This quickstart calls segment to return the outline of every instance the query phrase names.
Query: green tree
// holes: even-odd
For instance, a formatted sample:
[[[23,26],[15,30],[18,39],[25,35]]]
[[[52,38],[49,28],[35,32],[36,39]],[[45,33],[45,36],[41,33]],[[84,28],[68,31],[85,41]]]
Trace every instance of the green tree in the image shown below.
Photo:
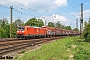
[[[26,25],[34,26],[38,26],[39,27],[44,26],[44,23],[42,19],[31,18],[33,19],[29,19],[25,24]]]
[[[65,26],[65,29],[68,30],[72,30],[71,27],[72,26]]]
[[[38,19],[37,24],[38,22],[38,27],[44,26],[44,23],[42,19]]]
[[[33,19],[29,19],[25,24],[26,25],[34,26],[38,26],[37,19],[35,18],[31,18]]]
[[[18,19],[14,21],[16,22],[12,23],[16,26],[24,26],[24,22],[20,19]]]
[[[16,19],[18,20],[14,20],[16,21],[12,23],[12,37],[16,37],[17,26],[24,26],[25,25],[23,21],[20,19]]]
[[[74,28],[73,31],[79,31],[79,29],[78,28]]]
[[[5,18],[4,18],[0,20],[0,38],[4,38],[9,37],[10,33],[9,35],[10,27],[8,23],[8,20]]]
[[[8,20],[5,18],[4,18],[0,20],[0,27],[3,27],[8,24]]]
[[[4,33],[6,38],[9,38],[10,36],[10,24],[8,24],[4,26],[4,30],[7,32]]]
[[[4,29],[0,27],[0,38],[5,38],[6,36],[5,37],[6,30],[4,30]]]
[[[49,27],[55,27],[54,23],[50,22],[48,24]]]
[[[89,41],[90,43],[90,19],[89,17],[89,21],[84,23],[85,27],[84,28],[83,34],[85,39],[85,41]]]
[[[56,28],[62,28],[62,26],[59,20],[55,25]]]

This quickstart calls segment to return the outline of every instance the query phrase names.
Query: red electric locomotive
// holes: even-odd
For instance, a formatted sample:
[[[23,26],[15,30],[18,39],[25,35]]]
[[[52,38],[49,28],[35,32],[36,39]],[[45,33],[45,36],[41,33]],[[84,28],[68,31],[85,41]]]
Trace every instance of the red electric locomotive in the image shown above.
[[[19,26],[17,30],[17,37],[20,38],[27,38],[40,37],[45,37],[46,33],[46,30],[45,29],[41,27],[29,26]]]

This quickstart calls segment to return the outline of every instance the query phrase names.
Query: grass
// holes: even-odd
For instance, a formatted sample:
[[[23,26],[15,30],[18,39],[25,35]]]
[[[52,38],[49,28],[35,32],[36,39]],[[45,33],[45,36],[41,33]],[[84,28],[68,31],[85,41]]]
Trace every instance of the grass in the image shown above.
[[[86,60],[90,59],[89,56],[90,58],[90,47],[89,49],[90,43],[86,42],[80,42],[76,41],[80,38],[76,37],[67,37],[69,38],[65,38],[58,40],[55,42],[49,43],[51,44],[46,44],[42,45],[42,47],[40,49],[33,51],[29,53],[23,54],[25,55],[17,59],[20,60],[85,60],[86,58]]]
[[[25,53],[25,50],[21,50],[20,53]]]

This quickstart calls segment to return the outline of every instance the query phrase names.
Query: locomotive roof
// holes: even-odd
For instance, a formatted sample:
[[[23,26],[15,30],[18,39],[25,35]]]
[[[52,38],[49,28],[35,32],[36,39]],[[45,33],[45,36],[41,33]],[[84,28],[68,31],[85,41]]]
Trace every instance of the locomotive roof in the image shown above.
[[[30,27],[35,28],[42,28],[40,27],[34,26],[30,26]]]

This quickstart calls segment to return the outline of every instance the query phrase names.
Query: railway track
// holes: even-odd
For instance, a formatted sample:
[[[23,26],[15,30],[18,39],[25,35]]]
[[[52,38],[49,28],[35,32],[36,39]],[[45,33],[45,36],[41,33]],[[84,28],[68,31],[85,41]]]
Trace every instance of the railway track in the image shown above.
[[[60,39],[60,37],[55,37],[51,38],[44,38],[38,39],[24,40],[17,40],[19,39],[14,40],[16,39],[12,40],[13,39],[9,40],[9,39],[4,41],[0,41],[0,56],[2,56],[13,51],[14,51],[26,48],[27,47],[35,46],[36,45],[45,43],[58,39]]]

